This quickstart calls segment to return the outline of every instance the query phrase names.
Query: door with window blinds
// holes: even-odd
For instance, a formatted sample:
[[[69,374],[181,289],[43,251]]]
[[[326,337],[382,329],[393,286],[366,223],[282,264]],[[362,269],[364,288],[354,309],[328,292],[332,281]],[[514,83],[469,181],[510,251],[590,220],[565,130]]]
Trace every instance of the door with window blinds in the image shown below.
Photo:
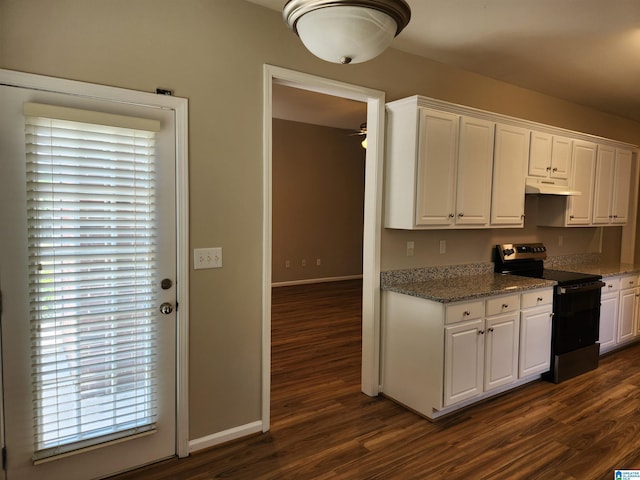
[[[173,455],[175,451],[175,206],[173,117],[170,112],[0,86],[3,114],[1,133],[0,194],[2,231],[0,235],[0,286],[3,292],[2,343],[4,421],[7,455],[6,478],[64,480],[98,478]]]

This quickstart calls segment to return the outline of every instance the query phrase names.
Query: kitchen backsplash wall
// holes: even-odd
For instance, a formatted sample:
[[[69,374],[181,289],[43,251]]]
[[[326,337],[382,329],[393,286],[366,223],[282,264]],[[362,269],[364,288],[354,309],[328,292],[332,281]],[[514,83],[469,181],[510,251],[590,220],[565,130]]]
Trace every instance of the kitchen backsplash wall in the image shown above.
[[[382,249],[381,270],[385,271],[435,266],[482,263],[492,261],[492,251],[495,244],[520,242],[543,242],[547,247],[549,256],[599,253],[602,260],[608,262],[618,262],[620,258],[621,227],[613,227],[557,228],[536,226],[538,199],[537,195],[527,195],[525,206],[525,227],[521,229],[444,230],[412,231],[385,229],[382,234]],[[407,242],[414,242],[413,256],[407,256]],[[441,241],[444,241],[445,253],[440,253]]]

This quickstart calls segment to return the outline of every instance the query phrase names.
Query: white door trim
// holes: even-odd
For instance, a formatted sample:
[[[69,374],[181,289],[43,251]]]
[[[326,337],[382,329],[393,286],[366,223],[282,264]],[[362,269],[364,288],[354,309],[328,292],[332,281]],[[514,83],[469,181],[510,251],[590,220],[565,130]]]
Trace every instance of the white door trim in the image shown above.
[[[271,361],[271,302],[272,268],[272,83],[276,83],[293,87],[355,100],[367,103],[367,140],[364,207],[362,339],[362,358],[361,391],[373,397],[379,393],[380,317],[380,250],[382,215],[383,153],[385,102],[385,93],[383,92],[265,64],[263,80],[263,281],[262,324],[262,414],[263,431],[268,431],[270,422]]]
[[[189,452],[188,409],[188,364],[189,354],[188,350],[189,312],[189,272],[190,258],[189,254],[188,153],[188,103],[187,99],[75,81],[0,69],[0,84],[18,87],[124,103],[128,104],[174,110],[176,134],[176,162],[177,266],[177,275],[176,290],[179,307],[177,311],[176,420],[176,454],[181,457],[188,456]]]

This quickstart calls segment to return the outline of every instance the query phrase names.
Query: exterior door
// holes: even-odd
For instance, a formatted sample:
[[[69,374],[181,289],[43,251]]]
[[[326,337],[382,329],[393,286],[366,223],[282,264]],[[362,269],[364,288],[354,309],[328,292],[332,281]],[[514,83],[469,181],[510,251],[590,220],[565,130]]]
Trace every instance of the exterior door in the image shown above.
[[[0,285],[2,289],[2,347],[4,426],[6,453],[5,478],[12,480],[66,480],[98,478],[176,455],[176,310],[175,125],[173,111],[30,89],[0,86]],[[104,125],[117,118],[140,120],[159,127],[146,151],[147,167],[141,167],[138,143],[132,148],[130,167],[118,167],[122,153],[105,148],[104,157],[97,160],[88,153],[69,167],[65,153],[51,154],[47,168],[28,163],[48,139],[26,140],[25,118],[46,118],[46,113],[25,114],[25,103],[58,107],[60,111],[92,112],[82,122],[63,120],[73,125]],[[43,136],[58,139],[54,123]],[[45,185],[44,191],[34,191],[34,185]]]

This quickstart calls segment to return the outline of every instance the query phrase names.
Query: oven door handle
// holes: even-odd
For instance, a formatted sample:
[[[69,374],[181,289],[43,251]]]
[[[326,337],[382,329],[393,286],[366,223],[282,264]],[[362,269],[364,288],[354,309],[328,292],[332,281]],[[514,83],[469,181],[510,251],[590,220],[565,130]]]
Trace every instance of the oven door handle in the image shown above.
[[[593,282],[586,285],[570,287],[559,287],[558,292],[560,294],[570,294],[581,293],[590,291],[599,290],[607,284],[601,281],[596,281],[598,282]]]

